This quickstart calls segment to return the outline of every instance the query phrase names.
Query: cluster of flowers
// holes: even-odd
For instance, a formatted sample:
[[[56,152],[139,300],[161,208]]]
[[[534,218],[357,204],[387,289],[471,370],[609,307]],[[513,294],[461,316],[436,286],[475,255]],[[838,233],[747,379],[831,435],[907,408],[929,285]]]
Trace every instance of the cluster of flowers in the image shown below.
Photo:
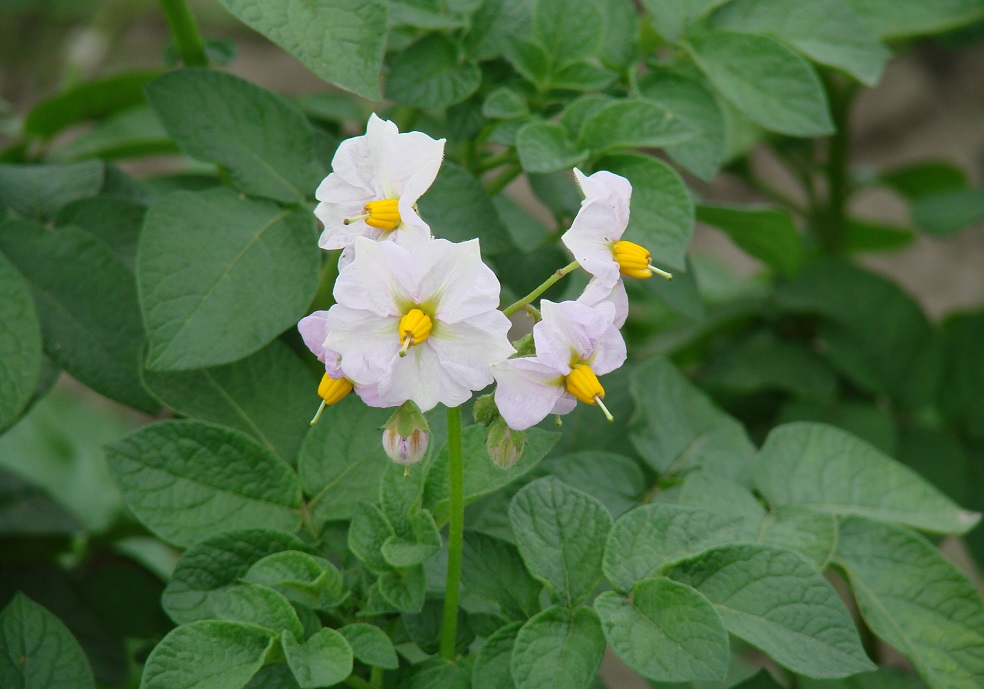
[[[543,300],[539,311],[521,301],[505,311],[528,307],[538,320],[532,331],[532,349],[525,342],[519,355],[507,336],[511,322],[499,308],[500,286],[495,273],[481,261],[478,239],[457,243],[431,237],[430,228],[417,213],[416,202],[434,181],[443,159],[444,140],[435,140],[420,132],[400,133],[395,125],[374,115],[369,118],[366,134],[343,141],[332,161],[333,172],[319,185],[315,212],[325,228],[318,245],[327,250],[342,249],[332,308],[306,316],[298,326],[305,343],[326,367],[318,392],[323,401],[312,425],[326,408],[353,391],[370,407],[400,407],[384,428],[383,444],[391,458],[404,465],[421,460],[427,445],[427,424],[422,414],[437,405],[458,406],[495,380],[494,409],[486,402],[482,420],[490,425],[489,450],[499,465],[512,465],[522,452],[522,432],[552,414],[567,414],[579,401],[599,406],[610,420],[598,376],[620,367],[627,353],[619,330],[629,311],[622,275],[644,278],[666,273],[652,266],[648,250],[620,238],[628,223],[631,186],[625,178],[603,171],[588,176],[573,170],[586,199],[563,240],[576,259],[566,272],[580,266],[593,276],[578,300],[558,303]]]

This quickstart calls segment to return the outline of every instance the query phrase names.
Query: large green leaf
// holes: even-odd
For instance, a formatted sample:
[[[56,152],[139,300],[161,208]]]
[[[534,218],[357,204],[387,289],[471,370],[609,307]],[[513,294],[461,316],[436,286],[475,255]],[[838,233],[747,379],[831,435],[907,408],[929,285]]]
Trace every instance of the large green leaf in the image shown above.
[[[802,558],[786,550],[756,545],[722,546],[693,558],[670,571],[668,575],[695,588],[715,605],[730,632],[763,650],[780,664],[800,674],[818,678],[841,677],[875,668],[866,657],[853,622],[832,586]]]
[[[651,252],[654,262],[658,265],[686,271],[686,252],[692,236],[694,219],[694,207],[691,195],[677,172],[670,166],[658,158],[640,154],[620,154],[606,157],[597,163],[598,169],[609,170],[625,177],[632,183],[631,215],[625,237],[644,246]]]
[[[984,16],[984,5],[978,0],[915,0],[903,3],[899,3],[894,0],[847,0],[861,18],[873,26],[876,34],[880,39],[895,39],[939,32],[973,22]]]
[[[94,160],[77,163],[63,164],[12,165],[0,164],[0,202],[23,215],[40,219],[52,218],[61,208],[72,201],[96,195],[103,187],[106,173],[103,161]]]
[[[734,207],[701,205],[697,209],[696,220],[719,228],[743,250],[751,256],[760,260],[781,274],[787,276],[793,275],[798,271],[803,259],[802,241],[790,216],[781,210],[768,208]]]
[[[567,484],[587,493],[602,502],[614,517],[620,516],[640,501],[646,487],[645,479],[638,463],[626,456],[603,451],[586,450],[579,452],[550,457],[538,467],[537,472],[555,476]]]
[[[365,623],[352,623],[338,629],[339,633],[348,641],[355,658],[367,664],[388,669],[397,669],[399,662],[393,644],[388,635],[378,627]]]
[[[328,560],[299,551],[289,550],[270,554],[252,564],[246,574],[242,577],[243,581],[264,585],[278,592],[292,602],[314,609],[330,610],[347,597],[342,574]]]
[[[270,555],[284,551],[303,550],[307,548],[301,541],[286,532],[261,529],[225,531],[197,543],[186,551],[179,560],[162,597],[162,605],[174,621],[181,624],[216,616],[211,605],[212,597],[235,584],[248,573],[253,564]]]
[[[592,593],[602,578],[602,557],[612,520],[606,508],[594,498],[550,476],[532,482],[519,491],[510,505],[509,515],[519,551],[529,571],[550,587],[559,603],[572,607]]]
[[[162,197],[148,211],[138,249],[137,276],[141,306],[149,339],[148,368],[159,370],[198,368],[231,362],[255,352],[303,316],[316,291],[320,259],[316,246],[315,221],[307,212],[286,210],[271,202],[246,198],[226,188],[200,192],[176,192]],[[256,289],[257,276],[263,276],[263,289]]]
[[[820,424],[801,422],[780,426],[770,433],[755,464],[754,478],[757,489],[775,506],[797,505],[821,512],[869,517],[942,533],[963,533],[979,522],[980,514],[963,510],[917,474],[858,438],[833,427]]]
[[[498,606],[507,619],[526,620],[538,611],[540,594],[542,587],[528,572],[516,547],[510,543],[480,532],[466,531],[462,559],[463,576],[462,584],[468,592]]]
[[[733,542],[739,538],[743,530],[741,522],[728,515],[722,515],[700,509],[668,504],[654,503],[635,508],[618,519],[611,530],[604,551],[603,570],[606,577],[617,591],[628,593],[636,583],[660,573],[671,565],[717,546]]]
[[[984,221],[984,188],[975,188],[940,192],[921,196],[912,202],[911,213],[913,223],[926,232],[936,236],[947,236],[969,228],[980,226]]]
[[[644,580],[634,587],[631,598],[609,591],[599,595],[594,604],[600,618],[606,639],[618,655],[634,670],[647,678],[663,682],[723,679],[727,672],[730,659],[728,635],[720,615],[706,598],[689,586],[663,578]]]
[[[647,148],[664,147],[692,140],[699,134],[700,129],[648,99],[621,99],[610,102],[599,109],[581,125],[578,143],[597,153],[619,148]]]
[[[438,32],[427,36],[398,54],[387,77],[386,86],[386,97],[398,103],[415,107],[439,110],[463,101],[476,91],[481,82],[481,71],[476,63],[460,61],[458,45],[447,37]]]
[[[95,687],[92,670],[79,644],[61,621],[42,606],[22,594],[17,593],[0,614],[0,685],[6,689],[86,689]]]
[[[534,0],[533,33],[541,43],[555,66],[559,67],[583,58],[597,55],[603,34],[598,28],[604,25],[604,18],[599,7],[593,2],[585,2],[581,0]]]
[[[353,396],[327,409],[316,427],[309,432],[302,444],[298,457],[298,470],[305,493],[311,496],[309,506],[318,529],[327,521],[346,520],[352,518],[360,504],[378,500],[380,479],[391,463],[382,446],[380,428],[390,415],[387,411],[366,406]]]
[[[511,663],[512,673],[517,689],[587,689],[601,662],[605,647],[605,640],[597,614],[591,608],[581,607],[573,611],[560,606],[554,606],[540,613],[531,619],[519,630],[513,650]]]
[[[79,199],[64,206],[54,218],[54,222],[57,227],[72,225],[82,228],[108,245],[112,252],[131,268],[134,266],[139,236],[146,210],[146,205],[116,195],[102,194],[91,198]]]
[[[347,678],[352,673],[353,659],[353,652],[344,636],[334,629],[324,628],[305,641],[299,642],[289,635],[283,636],[283,646],[288,664],[302,689],[313,689],[335,685]]]
[[[715,87],[751,120],[769,130],[794,136],[821,136],[832,133],[833,127],[823,86],[816,72],[804,58],[783,44],[767,36],[724,31],[712,31],[690,38],[688,45],[694,59]]]
[[[297,107],[277,94],[227,73],[197,68],[189,68],[169,73],[146,87],[147,98],[170,135],[184,151],[195,158],[216,162],[228,170],[231,182],[244,192],[287,202],[295,202],[311,196],[324,175],[324,166],[316,159],[313,132],[307,120]]]
[[[266,36],[302,62],[306,67],[323,79],[371,100],[380,100],[379,80],[386,45],[389,4],[384,0],[337,0],[313,3],[306,0],[220,0],[225,7],[248,25]]]
[[[984,400],[980,394],[984,386],[984,357],[980,357],[981,345],[984,340],[984,312],[979,312],[955,316],[946,322],[946,372],[940,402],[945,414],[959,423],[971,435],[979,439],[984,439]]]
[[[272,455],[250,438],[236,431],[196,421],[165,421],[149,426],[107,447],[109,466],[128,506],[140,520],[161,537],[176,544],[188,546],[219,531],[262,527],[292,531],[300,527],[301,485],[290,466]]]
[[[144,389],[140,377],[144,332],[137,313],[136,291],[132,272],[103,242],[79,228],[65,226],[56,232],[33,221],[9,221],[0,227],[0,248],[26,278],[33,292],[43,333],[45,350],[56,364],[101,394],[147,412],[155,412],[159,406]]]
[[[786,41],[815,61],[844,70],[870,87],[878,82],[885,64],[892,53],[877,41],[870,24],[862,20],[846,0],[814,0],[808,3],[791,3],[780,0],[737,0],[726,5],[713,16],[713,24],[718,27],[754,33],[767,33]]]
[[[643,5],[649,14],[656,29],[667,41],[675,42],[679,40],[689,25],[718,5],[723,4],[727,0],[643,0]]]
[[[85,530],[85,526],[70,512],[56,502],[41,488],[21,479],[18,475],[0,468],[0,537],[23,538],[33,536],[49,536],[60,535],[69,536]]]
[[[533,3],[528,1],[518,2],[514,0],[484,0],[474,16],[470,28],[464,39],[463,44],[466,51],[478,60],[486,60],[501,56],[516,37],[528,34],[532,25]]]
[[[33,395],[41,372],[41,330],[28,284],[4,255],[0,252],[0,433],[14,423],[23,411]]]
[[[515,622],[501,627],[485,640],[475,657],[473,668],[472,681],[473,689],[514,689],[515,685],[512,678],[511,669],[511,658],[517,635],[523,623]]]
[[[738,422],[716,407],[710,399],[684,378],[667,359],[655,359],[639,368],[631,382],[630,391],[636,402],[636,414],[631,423],[631,439],[639,453],[652,468],[662,473],[679,471],[701,466],[712,466],[734,479],[749,473],[755,450]]]
[[[273,636],[285,630],[297,638],[303,638],[304,630],[295,610],[285,596],[269,587],[251,583],[244,583],[216,593],[210,600],[211,606],[218,618],[235,622],[240,622],[268,630]]]
[[[566,129],[562,125],[534,120],[522,126],[516,133],[516,149],[525,171],[533,173],[547,173],[570,169],[584,162],[588,156],[588,151],[576,145],[569,140]]]
[[[315,393],[317,382],[297,356],[283,342],[275,341],[258,352],[233,364],[186,371],[145,372],[144,379],[151,392],[168,407],[183,415],[225,425],[251,435],[265,447],[286,462],[293,464],[302,440],[309,427],[309,418],[318,401]]]
[[[534,428],[527,431],[527,444],[520,460],[506,471],[492,463],[485,448],[486,428],[480,425],[472,425],[463,429],[464,497],[466,505],[483,496],[493,493],[522,477],[540,462],[552,448],[560,435]],[[423,505],[433,513],[439,525],[447,521],[449,510],[448,454],[446,446],[435,458],[429,467]]]
[[[931,689],[975,689],[984,675],[984,602],[977,587],[949,562],[928,542],[906,529],[857,518],[849,518],[840,525],[836,561],[847,575],[865,621],[876,634],[903,653],[913,664]]]
[[[167,635],[153,650],[147,660],[140,685],[140,689],[241,689],[263,665],[268,651],[276,640],[269,632],[253,626],[234,622],[207,620],[180,626]]]

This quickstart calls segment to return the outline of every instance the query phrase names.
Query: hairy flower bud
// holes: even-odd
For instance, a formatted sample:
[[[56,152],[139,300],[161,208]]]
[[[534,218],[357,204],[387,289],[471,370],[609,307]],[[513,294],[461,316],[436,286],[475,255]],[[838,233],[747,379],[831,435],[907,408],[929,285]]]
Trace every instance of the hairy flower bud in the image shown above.
[[[475,422],[483,425],[488,426],[500,416],[492,394],[486,394],[477,398],[473,407],[473,415]]]
[[[521,457],[525,448],[526,440],[526,432],[513,430],[509,427],[501,417],[494,421],[490,427],[486,442],[486,447],[490,457],[495,464],[504,469],[508,469],[517,463]]]
[[[408,401],[400,406],[397,410],[383,426],[382,444],[388,456],[396,463],[404,466],[408,466],[420,462],[423,458],[427,450],[429,439],[429,427],[428,422],[415,403]]]

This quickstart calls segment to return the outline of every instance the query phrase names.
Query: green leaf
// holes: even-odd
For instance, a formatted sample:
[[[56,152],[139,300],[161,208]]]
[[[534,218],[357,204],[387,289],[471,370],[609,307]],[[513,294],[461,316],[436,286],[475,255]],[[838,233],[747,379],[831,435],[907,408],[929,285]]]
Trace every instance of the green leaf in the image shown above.
[[[266,631],[255,627],[234,622],[209,620],[183,625],[170,632],[152,651],[145,665],[140,689],[241,689],[263,665],[268,650],[276,640]]]
[[[896,39],[940,32],[970,23],[984,16],[984,8],[978,0],[944,0],[908,2],[901,5],[893,0],[847,0],[861,18],[873,26],[876,34],[881,39]]]
[[[293,674],[286,663],[276,663],[278,664],[266,665],[259,670],[243,689],[300,689],[298,684]]]
[[[549,85],[551,89],[559,90],[566,89],[578,91],[595,91],[604,89],[610,85],[618,78],[618,73],[612,70],[585,61],[569,63],[562,67],[554,70],[550,77]]]
[[[593,2],[585,2],[581,0],[534,0],[533,34],[542,45],[554,65],[560,67],[583,58],[597,56],[603,34],[599,29],[605,22],[599,7]]]
[[[761,530],[766,511],[749,489],[715,472],[705,471],[693,471],[686,475],[676,494],[679,505],[733,518],[735,522],[732,526],[738,529],[736,537],[748,541],[756,540]]]
[[[945,322],[946,349],[944,382],[940,389],[945,391],[940,400],[941,408],[948,418],[956,420],[967,433],[978,439],[984,439],[984,403],[980,393],[984,386],[984,359],[980,355],[980,345],[984,338],[984,312],[956,315]]]
[[[804,58],[778,41],[765,36],[724,31],[715,31],[689,38],[688,48],[700,68],[719,91],[753,121],[767,129],[789,135],[806,137],[827,135],[834,131],[824,90],[817,73]]]
[[[0,252],[0,432],[12,425],[20,416],[33,396],[40,376],[42,356],[41,329],[28,284],[4,255]]]
[[[588,156],[587,151],[571,143],[563,126],[535,120],[524,125],[518,131],[516,137],[516,148],[522,165],[525,171],[533,173],[546,173],[569,169],[584,162]]]
[[[57,164],[14,165],[0,164],[0,203],[25,216],[41,219],[50,218],[71,201],[96,195],[103,187],[105,176],[105,167],[102,161],[95,160],[77,163]]]
[[[460,28],[468,23],[467,15],[454,11],[459,8],[450,7],[445,3],[439,3],[434,0],[394,0],[390,6],[390,27],[403,25],[416,28],[431,29],[445,29]]]
[[[325,522],[351,519],[361,503],[374,503],[378,498],[380,478],[392,463],[382,447],[380,429],[390,414],[385,410],[368,407],[352,395],[327,409],[319,423],[305,437],[298,456],[298,470],[305,493],[311,496],[308,506],[314,516],[316,528],[320,529]]]
[[[463,428],[464,496],[466,505],[481,497],[495,492],[524,476],[544,458],[558,440],[558,434],[536,429],[527,430],[527,445],[518,463],[507,470],[501,469],[491,461],[485,448],[486,429],[478,424]],[[446,446],[435,459],[429,468],[423,503],[434,515],[438,524],[446,523],[449,514],[448,469],[448,455]]]
[[[58,148],[55,157],[65,160],[79,160],[89,158],[109,158],[116,159],[140,157],[173,153],[178,153],[179,149],[169,136],[154,111],[147,105],[139,105],[123,111],[99,123],[90,131]]]
[[[387,38],[388,4],[385,0],[334,0],[330,3],[312,3],[305,0],[221,0],[222,4],[242,21],[280,46],[322,79],[373,101],[380,101],[379,81]]]
[[[717,6],[723,4],[727,0],[643,0],[643,5],[649,14],[655,28],[666,40],[675,43],[680,39],[689,25]]]
[[[540,466],[538,470],[554,476],[569,485],[591,495],[603,503],[612,515],[617,517],[627,511],[640,501],[646,487],[644,476],[637,462],[625,456],[609,452],[589,450],[547,458]]]
[[[219,592],[210,599],[211,606],[218,618],[264,628],[274,635],[286,630],[295,637],[304,638],[304,631],[296,612],[285,596],[269,587],[256,584],[246,583]]]
[[[865,621],[876,634],[903,653],[912,663],[931,689],[973,689],[979,686],[984,670],[984,603],[976,586],[949,562],[927,541],[906,529],[851,517],[841,523],[836,557],[838,564],[846,573]]]
[[[831,585],[802,558],[788,551],[759,545],[737,545],[720,547],[693,558],[670,571],[669,576],[696,589],[712,602],[720,614],[728,631],[766,652],[777,662],[795,672],[812,677],[841,677],[875,668],[866,657],[853,622]]]
[[[740,424],[715,406],[708,397],[684,378],[670,362],[664,359],[656,359],[640,367],[631,381],[630,392],[636,403],[636,415],[630,425],[632,442],[645,461],[655,470],[664,473],[670,470],[680,471],[700,466],[713,466],[724,469],[725,475],[736,478],[746,472],[754,453],[754,448],[747,439]]]
[[[45,349],[55,364],[101,394],[149,413],[155,413],[159,407],[142,386],[140,374],[144,332],[138,316],[135,286],[132,272],[104,243],[79,228],[66,227],[53,231],[33,221],[10,221],[0,226],[0,248],[28,281],[34,296],[41,325]]]
[[[918,303],[893,282],[846,262],[819,262],[809,265],[799,276],[777,289],[775,300],[782,310],[820,314],[824,319],[818,333],[831,361],[857,385],[876,394],[890,395],[905,409],[919,408],[931,402],[937,389],[942,361],[940,341]]]
[[[483,101],[481,111],[483,116],[490,119],[512,119],[529,114],[529,107],[525,98],[515,91],[507,87],[499,87],[487,95]]]
[[[188,369],[227,363],[254,353],[303,316],[316,291],[320,258],[315,248],[315,220],[305,211],[289,211],[271,202],[246,198],[226,188],[200,192],[176,192],[162,197],[148,211],[140,241],[137,259],[137,277],[141,306],[149,339],[148,368],[155,370]],[[256,289],[256,275],[264,276],[264,290]],[[239,318],[229,318],[230,313],[249,314]],[[225,324],[220,330],[215,327],[216,321]]]
[[[239,432],[196,421],[164,421],[149,426],[107,447],[109,467],[128,505],[136,517],[162,538],[178,545],[188,546],[221,530],[265,527],[293,531],[300,527],[301,485],[288,465]]]
[[[966,189],[968,184],[965,172],[954,164],[943,160],[931,160],[909,164],[882,172],[875,181],[882,184],[909,200],[936,193]]]
[[[898,523],[929,531],[944,533],[964,533],[980,521],[980,514],[963,510],[915,473],[860,439],[833,427],[811,423],[794,423],[778,427],[770,433],[755,464],[754,475],[756,488],[775,506],[795,505],[826,513],[862,516]]]
[[[539,598],[542,587],[527,571],[517,548],[510,543],[478,531],[465,531],[462,561],[463,576],[462,583],[466,591],[488,602],[497,605],[507,619],[526,620],[540,610]]]
[[[306,367],[286,344],[275,341],[255,354],[231,364],[187,371],[144,372],[144,381],[156,398],[180,414],[230,427],[250,435],[271,452],[287,463],[294,463],[302,440],[309,429],[309,418],[317,400],[315,393],[317,382]]]
[[[608,537],[604,552],[603,569],[605,576],[616,590],[628,593],[635,583],[660,573],[673,564],[717,546],[735,541],[742,533],[742,525],[730,516],[677,505],[651,503],[631,510],[616,521]]]
[[[253,564],[272,554],[293,550],[306,550],[307,546],[295,537],[285,532],[260,529],[246,529],[222,532],[195,544],[182,555],[162,596],[162,605],[173,620],[179,624],[183,624],[216,616],[210,601],[214,596],[235,584],[248,573]]]
[[[290,601],[313,609],[332,610],[348,596],[342,575],[328,560],[299,551],[289,550],[270,554],[252,564],[246,574],[242,577],[243,581],[267,586],[281,594]]]
[[[457,44],[442,34],[434,33],[425,37],[400,53],[397,60],[392,64],[386,83],[386,97],[400,104],[415,107],[439,110],[463,101],[476,91],[481,82],[481,71],[476,63],[464,61],[460,58]]]
[[[456,663],[441,657],[433,657],[413,665],[401,678],[400,689],[469,689],[469,681],[472,671],[467,657]]]
[[[817,62],[843,70],[868,86],[876,84],[891,53],[888,49],[877,41],[870,26],[857,15],[849,2],[842,0],[819,0],[805,4],[783,2],[775,0],[740,0],[727,4],[713,16],[714,27],[753,33],[765,33],[788,42],[794,47]]]
[[[87,120],[102,119],[114,113],[144,101],[143,86],[160,75],[159,69],[129,72],[84,82],[38,104],[28,115],[24,123],[24,133],[49,138],[72,125]]]
[[[378,581],[379,591],[385,601],[391,605],[397,611],[409,613],[419,613],[425,603],[426,589],[426,580],[423,566],[417,566],[386,572],[380,576]]]
[[[651,69],[639,82],[638,88],[641,96],[678,117],[697,129],[698,133],[694,138],[686,142],[665,147],[666,153],[675,161],[699,178],[708,181],[715,176],[723,161],[725,150],[725,126],[722,113],[712,92],[702,80],[663,69]]]
[[[770,330],[762,330],[739,340],[726,350],[712,357],[701,377],[702,383],[706,388],[713,390],[721,389],[743,395],[750,395],[762,392],[779,390],[788,392],[799,398],[827,402],[832,401],[838,392],[838,376],[829,363],[808,346],[798,341],[781,339]]]
[[[80,689],[95,688],[95,683],[89,663],[79,644],[61,621],[46,609],[18,592],[0,613],[0,645],[4,650],[0,657],[0,684],[6,689]]]
[[[512,679],[511,668],[511,657],[518,633],[523,623],[515,622],[501,627],[486,639],[476,655],[472,671],[472,689],[515,689],[515,684]]]
[[[560,606],[554,606],[540,613],[524,624],[517,634],[511,661],[512,676],[518,689],[587,689],[600,666],[605,647],[605,640],[597,614],[591,608],[581,607],[573,611]]]
[[[499,219],[491,200],[481,182],[460,166],[445,160],[433,184],[419,202],[421,216],[426,218],[434,236],[457,242],[479,237],[483,256],[490,256],[514,250],[508,231]]]
[[[683,143],[696,137],[699,132],[697,128],[651,101],[639,99],[620,99],[607,104],[586,120],[581,128],[577,143],[597,153],[619,148],[654,148]]]
[[[915,675],[906,670],[893,667],[882,667],[873,672],[864,673],[840,680],[813,680],[804,677],[799,679],[799,686],[803,689],[926,689],[926,685]],[[748,689],[766,689],[757,687],[751,687]],[[774,686],[767,689],[775,689]]]
[[[381,553],[384,542],[395,536],[393,528],[382,512],[376,505],[369,503],[360,503],[356,507],[349,526],[348,537],[348,548],[371,572],[382,573],[392,570],[392,566]]]
[[[910,245],[915,239],[915,232],[910,228],[859,218],[853,218],[848,220],[845,242],[845,247],[848,252],[886,251],[902,248]]]
[[[33,536],[64,535],[68,536],[85,530],[85,526],[70,512],[53,500],[43,489],[23,480],[15,474],[0,468],[0,537],[23,538]]]
[[[410,534],[406,536],[397,534],[386,539],[382,545],[381,552],[385,560],[394,567],[407,567],[422,563],[440,551],[442,542],[440,533],[430,512],[425,510],[410,517]]]
[[[509,516],[519,551],[530,573],[550,587],[559,603],[572,607],[592,594],[602,578],[602,557],[612,520],[606,508],[594,498],[550,476],[532,482],[519,491],[510,503]]]
[[[795,275],[799,270],[803,260],[802,241],[790,216],[783,211],[772,208],[735,207],[702,205],[697,208],[696,216],[698,221],[717,227],[727,234],[739,247],[751,256],[760,260],[781,274],[787,276]]]
[[[501,56],[517,36],[528,35],[532,20],[533,5],[529,2],[515,2],[515,0],[484,0],[473,17],[470,28],[463,41],[465,50],[477,60],[486,60]]]
[[[797,551],[811,562],[818,571],[824,570],[832,557],[838,536],[837,518],[833,515],[821,514],[805,509],[789,506],[766,514],[757,539],[759,543]]]
[[[594,604],[600,618],[605,636],[612,648],[628,666],[643,676],[658,681],[722,680],[726,675],[730,659],[728,634],[719,614],[707,599],[691,587],[659,577],[639,582],[634,588],[630,599],[610,591],[600,594]]]
[[[898,446],[898,431],[895,418],[891,411],[879,406],[875,402],[842,400],[823,405],[810,402],[796,402],[785,405],[775,423],[784,424],[799,421],[813,421],[833,425],[866,441],[885,453],[894,456]]]
[[[913,222],[924,231],[935,236],[947,236],[968,228],[979,226],[984,222],[984,187],[975,189],[955,190],[924,195],[913,201],[910,210]]]
[[[302,689],[313,689],[335,685],[343,681],[352,673],[353,661],[353,652],[344,636],[334,629],[323,628],[305,642],[300,643],[286,633],[282,638],[287,662]]]
[[[393,643],[384,631],[373,625],[365,623],[352,623],[338,629],[338,631],[348,642],[356,659],[366,664],[387,669],[396,669],[399,663]]]
[[[244,192],[287,202],[295,202],[311,195],[324,174],[324,168],[314,156],[313,130],[304,116],[293,104],[274,93],[232,75],[205,69],[189,68],[169,73],[147,86],[147,97],[169,134],[186,153],[198,159],[217,162],[228,170],[232,183]]]
[[[72,225],[82,228],[105,243],[120,260],[132,269],[135,263],[139,235],[147,209],[144,205],[115,195],[104,194],[79,200],[66,204],[53,219],[57,227]]]
[[[691,196],[679,175],[672,167],[655,157],[638,154],[621,154],[607,157],[597,163],[596,168],[609,170],[628,178],[633,187],[632,200],[632,210],[625,238],[641,244],[651,252],[655,262],[679,270],[686,270],[685,254],[692,236],[694,219],[694,206]]]

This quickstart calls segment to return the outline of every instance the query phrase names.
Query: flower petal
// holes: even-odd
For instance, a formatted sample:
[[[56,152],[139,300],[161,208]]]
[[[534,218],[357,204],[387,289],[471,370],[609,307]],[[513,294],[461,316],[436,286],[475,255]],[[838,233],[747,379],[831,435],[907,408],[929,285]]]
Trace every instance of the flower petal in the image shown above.
[[[362,385],[375,383],[387,376],[394,360],[398,357],[400,342],[398,329],[400,321],[394,317],[381,317],[370,312],[336,304],[329,309],[326,321],[327,334],[324,343],[325,349],[337,352],[341,357],[341,369],[350,380]]]
[[[525,430],[538,423],[557,408],[565,394],[563,375],[552,367],[541,362],[536,358],[510,359],[493,364],[492,369],[497,385],[494,394],[494,398],[500,413],[509,427],[515,430]]]
[[[420,197],[431,185],[436,177],[444,157],[445,139],[435,140],[426,134],[414,131],[395,135],[387,131],[385,144],[386,148],[385,162],[386,180],[393,192],[391,196],[408,199],[410,205],[415,204]]]
[[[458,406],[470,399],[473,389],[480,389],[492,381],[490,374],[484,384],[474,388],[469,385],[474,383],[473,378],[481,372],[477,369],[443,363],[428,341],[410,348],[405,357],[397,357],[386,377],[379,382],[378,391],[383,406],[397,406],[408,400],[415,402],[422,411],[427,411],[440,403],[450,407]]]
[[[438,321],[428,340],[443,362],[461,366],[482,369],[487,373],[489,364],[506,359],[516,352],[507,337],[512,322],[498,310],[492,310],[452,324]],[[490,373],[485,383],[479,387],[473,388],[477,390],[491,382]]]
[[[566,301],[558,304],[542,299],[541,304],[542,321],[534,326],[533,335],[538,359],[562,371],[565,375],[570,372],[572,363],[582,360],[587,361],[595,354],[598,344],[612,325],[615,315],[615,308],[613,304],[603,301],[592,307],[572,301]]]
[[[612,286],[619,276],[619,267],[612,252],[612,246],[625,229],[614,226],[614,216],[608,206],[600,202],[591,202],[581,207],[570,228],[561,238],[563,243],[571,252],[582,268],[608,286]]]
[[[347,139],[340,144],[332,161],[332,173],[352,186],[364,189],[376,200],[390,197],[385,183],[385,175],[380,173],[384,169],[386,157],[390,151],[387,142],[389,137],[398,135],[398,129],[392,122],[380,119],[373,113],[369,119],[365,135]]]
[[[403,308],[411,297],[412,274],[411,270],[412,260],[409,251],[392,242],[377,242],[361,237],[355,241],[353,261],[340,270],[333,291],[336,301],[355,309],[367,310],[379,316],[400,317],[404,312]]]
[[[328,311],[324,310],[314,312],[299,321],[297,326],[305,345],[316,355],[319,361],[324,362],[326,354],[324,343],[327,334],[326,319]]]
[[[615,316],[612,324],[617,328],[621,328],[627,319],[629,304],[623,279],[619,279],[613,287],[609,289],[596,279],[592,278],[576,301],[587,306],[595,306],[603,302],[610,302],[615,308]]]
[[[615,218],[615,224],[623,229],[627,226],[629,217],[632,188],[631,184],[626,178],[608,171],[600,171],[586,177],[579,169],[575,168],[574,175],[585,197],[582,206],[599,199],[609,206]]]
[[[500,296],[500,284],[495,274],[481,259],[479,240],[475,239],[456,244],[443,239],[435,239],[422,246],[412,248],[414,282],[419,303],[428,302],[436,304],[435,317],[443,323],[454,323],[497,308]]]

